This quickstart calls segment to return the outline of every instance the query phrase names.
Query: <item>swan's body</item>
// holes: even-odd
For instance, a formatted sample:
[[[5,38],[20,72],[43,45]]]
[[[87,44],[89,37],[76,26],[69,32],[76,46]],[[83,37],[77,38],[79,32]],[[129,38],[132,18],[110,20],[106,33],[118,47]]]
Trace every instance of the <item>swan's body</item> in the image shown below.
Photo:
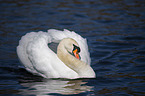
[[[90,66],[90,60],[87,43],[86,40],[79,35],[74,32],[71,32],[67,30],[62,31],[54,30],[56,29],[51,29],[47,31],[49,32],[34,32],[28,33],[24,36],[21,39],[17,48],[17,53],[20,60],[23,65],[25,66],[26,70],[27,70],[34,74],[40,75],[46,78],[68,78],[72,79],[79,78],[93,78],[95,77],[95,73],[91,67]],[[50,49],[48,44],[53,42],[55,43],[59,43],[59,44],[57,48],[57,54]],[[80,59],[78,56],[78,52],[76,52],[77,53],[73,55],[70,53],[74,50],[75,51],[74,48],[79,48],[81,49],[80,54]]]

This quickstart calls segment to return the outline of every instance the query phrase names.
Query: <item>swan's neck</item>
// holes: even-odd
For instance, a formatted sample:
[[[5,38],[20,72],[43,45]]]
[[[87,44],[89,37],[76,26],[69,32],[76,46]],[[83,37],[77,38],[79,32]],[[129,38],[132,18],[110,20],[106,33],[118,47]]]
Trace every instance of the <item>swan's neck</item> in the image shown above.
[[[95,75],[95,74],[93,70],[89,65],[82,61],[76,58],[68,52],[64,46],[62,45],[64,44],[59,44],[57,50],[57,55],[61,61],[65,64],[70,68],[76,72],[81,77],[88,77],[86,78],[91,77],[91,78],[96,76]]]

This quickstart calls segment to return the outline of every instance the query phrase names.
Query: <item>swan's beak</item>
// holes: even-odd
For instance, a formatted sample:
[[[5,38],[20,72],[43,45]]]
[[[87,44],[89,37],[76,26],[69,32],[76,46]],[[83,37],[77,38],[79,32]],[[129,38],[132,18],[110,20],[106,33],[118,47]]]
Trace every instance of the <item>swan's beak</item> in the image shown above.
[[[75,49],[73,52],[74,56],[78,59],[80,59],[79,52],[78,54],[78,49]]]

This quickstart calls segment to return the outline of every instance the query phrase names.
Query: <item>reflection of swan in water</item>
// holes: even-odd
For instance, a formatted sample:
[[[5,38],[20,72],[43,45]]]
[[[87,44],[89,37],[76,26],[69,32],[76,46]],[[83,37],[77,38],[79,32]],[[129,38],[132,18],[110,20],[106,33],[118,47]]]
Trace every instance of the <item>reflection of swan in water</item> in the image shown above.
[[[71,79],[78,78],[93,78],[95,77],[95,73],[91,67],[90,64],[90,60],[87,43],[86,40],[79,35],[74,32],[71,32],[67,30],[62,31],[51,29],[52,30],[48,30],[48,32],[33,32],[29,33],[22,37],[17,48],[17,53],[19,58],[21,62],[29,72],[42,76],[46,78],[67,78]],[[53,42],[54,43],[59,43],[58,47],[57,48],[57,54],[56,54],[51,50],[49,45],[47,45]],[[79,54],[80,52],[80,56]]]
[[[25,83],[21,83],[22,86],[27,87],[29,88],[25,89],[21,89],[19,93],[19,94],[26,95],[49,95],[54,93],[54,94],[58,93],[56,94],[63,94],[67,95],[72,94],[78,94],[83,92],[90,91],[92,88],[92,86],[88,86],[84,84],[88,83],[81,80],[72,80],[68,81],[62,80],[45,80],[47,81],[39,82],[35,82]]]

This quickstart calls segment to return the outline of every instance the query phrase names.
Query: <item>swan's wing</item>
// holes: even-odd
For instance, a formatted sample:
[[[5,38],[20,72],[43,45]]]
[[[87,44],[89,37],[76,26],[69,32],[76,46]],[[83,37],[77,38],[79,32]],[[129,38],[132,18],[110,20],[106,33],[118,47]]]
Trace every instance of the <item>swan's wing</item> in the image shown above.
[[[56,42],[57,43],[61,41],[59,40],[62,40],[64,38],[72,38],[77,41],[77,42],[79,45],[81,49],[80,56],[81,56],[81,60],[87,63],[88,64],[92,63],[91,62],[90,55],[88,49],[87,40],[79,35],[72,31],[72,32],[68,30],[64,29],[64,31],[54,30],[56,29],[51,29],[47,31],[49,32],[48,33],[52,38],[52,42]]]
[[[22,37],[22,38],[19,43],[19,46],[17,48],[17,53],[20,60],[27,70],[31,72],[42,76],[48,78],[65,78],[69,77],[71,78],[77,76],[77,73],[75,72],[71,69],[66,66],[57,56],[48,46],[49,45],[47,44],[52,42],[52,38],[48,33],[44,32],[36,32],[38,33],[31,32],[33,33],[29,33]],[[68,74],[69,73],[71,74]]]
[[[36,37],[38,34],[34,32],[30,32],[32,33],[28,33],[24,36],[23,36],[19,42],[19,45],[17,47],[17,54],[21,63],[23,64],[28,71],[35,73],[37,73],[33,67],[33,66],[28,57],[28,55],[26,51],[28,43],[32,41],[33,41],[34,37]]]

